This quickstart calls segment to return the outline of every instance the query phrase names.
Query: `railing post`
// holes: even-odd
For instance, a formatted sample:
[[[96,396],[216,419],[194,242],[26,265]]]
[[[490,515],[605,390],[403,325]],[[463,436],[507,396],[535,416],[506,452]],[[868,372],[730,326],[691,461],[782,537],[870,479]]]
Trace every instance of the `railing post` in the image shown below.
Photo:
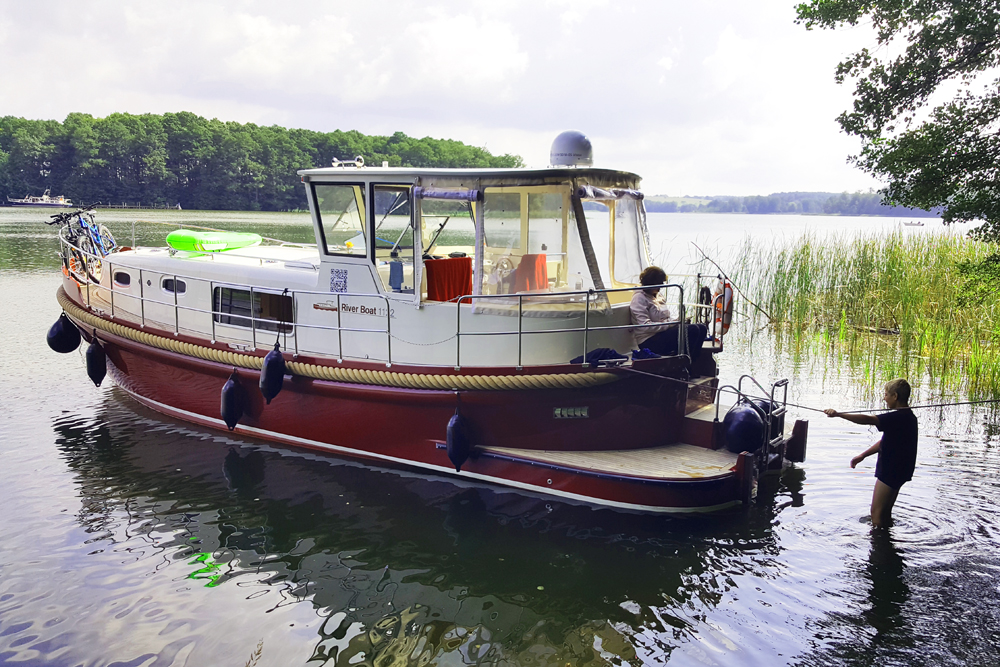
[[[456,355],[455,370],[460,370],[460,356],[461,350],[460,343],[462,334],[460,329],[461,323],[461,303],[463,299],[461,297],[456,304],[457,308],[456,313],[457,313],[456,330]]]
[[[110,275],[110,301],[111,317],[113,320],[115,316],[114,309],[114,275],[113,266],[109,260],[108,263],[108,267]]]
[[[682,350],[684,354],[690,358],[690,350],[688,342],[686,317],[683,293],[683,286],[679,286],[679,302],[678,306],[679,314],[679,328],[678,332],[679,340],[679,350]]]
[[[88,269],[88,264],[90,260],[87,256],[86,252],[80,249],[81,257],[83,257],[83,272],[86,286],[87,296],[87,303],[88,309],[92,309],[91,298],[91,289],[92,283],[90,273]]]
[[[175,318],[175,336],[179,334],[179,322],[178,299],[177,291],[178,281],[177,274],[173,274],[173,295]]]
[[[518,361],[516,369],[520,371],[523,369],[522,362],[522,328],[523,306],[523,295],[518,295]]]
[[[387,347],[387,361],[386,366],[390,368],[392,364],[391,357],[391,310],[389,302],[387,298],[383,296],[383,299],[385,304],[387,321],[386,325]]]
[[[143,273],[141,267],[139,270],[140,300],[140,327],[144,328],[145,324],[144,315],[144,305],[145,303],[144,292]]]
[[[292,290],[293,308],[293,328],[294,358],[297,358],[299,353],[298,340],[298,331],[299,329],[297,319],[297,313],[298,313],[296,292]],[[286,348],[287,346],[287,337],[286,339]]]
[[[589,309],[590,297],[593,290],[588,290],[586,294],[584,324],[583,362],[582,366],[585,368],[589,367],[586,358],[589,345]]]
[[[255,309],[254,290],[252,285],[250,285],[250,317],[251,323],[252,345],[252,349],[256,351],[256,332]],[[175,296],[176,298],[176,291]]]
[[[209,280],[211,311],[211,341],[213,344],[217,341],[216,334],[216,318],[214,294],[214,281]]]
[[[338,343],[338,362],[342,363],[344,355],[343,353],[342,332],[341,304],[340,293],[337,293],[337,321]]]

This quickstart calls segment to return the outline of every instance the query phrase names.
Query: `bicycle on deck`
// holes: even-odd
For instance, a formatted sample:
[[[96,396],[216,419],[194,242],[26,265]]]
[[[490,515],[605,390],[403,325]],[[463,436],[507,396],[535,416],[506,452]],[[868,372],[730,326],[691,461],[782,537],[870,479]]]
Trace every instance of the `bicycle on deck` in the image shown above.
[[[96,223],[94,208],[96,203],[73,211],[51,215],[52,221],[46,221],[48,225],[61,225],[65,230],[65,238],[71,247],[70,256],[64,259],[67,263],[67,269],[78,274],[81,268],[89,279],[96,283],[100,283],[102,268],[101,258],[106,256],[116,249],[117,245],[110,231],[105,225]]]

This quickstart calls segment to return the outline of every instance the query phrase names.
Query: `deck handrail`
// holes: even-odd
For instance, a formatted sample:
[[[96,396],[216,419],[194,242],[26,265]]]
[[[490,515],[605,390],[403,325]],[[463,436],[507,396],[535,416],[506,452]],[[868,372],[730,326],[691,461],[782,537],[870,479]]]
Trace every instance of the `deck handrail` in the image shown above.
[[[128,293],[129,299],[138,301],[139,327],[145,329],[147,318],[147,303],[173,308],[174,335],[179,337],[181,328],[180,312],[193,312],[211,317],[211,343],[217,343],[217,326],[223,317],[249,322],[250,344],[254,350],[258,348],[258,334],[265,332],[283,338],[285,350],[291,334],[294,357],[300,356],[299,329],[337,332],[338,343],[335,357],[339,363],[344,360],[343,332],[383,335],[386,342],[386,367],[392,366],[392,308],[396,301],[381,293],[352,293],[256,286],[232,281],[220,281],[199,276],[174,272],[154,271],[160,278],[173,278],[172,299],[161,300],[145,293],[145,274],[151,270],[113,261],[114,253],[103,256],[81,250],[60,234],[60,242],[64,245],[63,256],[74,277],[86,286],[87,307],[93,310],[90,287],[98,293],[107,292],[111,318],[115,318],[115,301],[116,283],[114,276],[116,266],[139,272],[139,295]],[[569,292],[491,295],[476,294],[464,295],[456,299],[455,370],[461,369],[461,340],[463,336],[517,335],[517,370],[523,369],[523,340],[526,335],[583,333],[583,368],[591,366],[586,360],[591,332],[640,329],[685,322],[686,307],[683,284],[670,283],[661,285],[581,290]],[[602,294],[653,289],[678,289],[679,320],[668,323],[592,325],[590,321],[590,303]],[[553,328],[524,330],[524,297],[539,300],[565,301],[569,297],[584,297],[583,327]],[[517,328],[513,330],[487,331],[461,331],[462,304],[474,307],[477,300],[518,299]],[[359,298],[380,300],[384,306],[385,322],[383,328],[345,327],[342,323],[342,298]],[[300,322],[298,316],[300,296],[319,296],[336,299],[337,326]],[[260,317],[254,314],[254,293],[278,294],[292,298],[292,320],[288,321]],[[250,312],[245,315],[215,309],[215,290],[220,287],[247,290],[250,294]],[[177,287],[180,280],[208,283],[212,307],[208,309],[179,303]],[[97,262],[104,264],[109,277],[108,286],[92,279],[86,267],[75,271],[68,260],[73,255],[84,257],[86,263]],[[678,350],[688,352],[687,327],[681,326],[678,331]]]
[[[553,293],[509,294],[478,295],[474,294],[464,295],[456,298],[456,370],[461,369],[461,337],[481,335],[511,335],[516,333],[518,337],[518,357],[517,370],[522,370],[522,346],[524,334],[553,333],[570,333],[583,332],[583,368],[591,366],[585,358],[588,352],[589,332],[596,331],[627,329],[632,330],[662,326],[666,324],[685,322],[684,290],[682,284],[666,284],[615,288],[593,289]],[[629,324],[623,325],[590,326],[589,318],[591,298],[601,294],[675,288],[679,291],[678,307],[679,319],[675,322],[661,322],[642,325]],[[524,332],[522,328],[524,298],[558,298],[561,302],[574,296],[585,296],[584,319],[584,327],[535,330]],[[474,300],[515,299],[518,303],[518,331],[461,332],[461,304],[466,300],[474,307]],[[688,352],[686,327],[680,326],[678,332],[678,350]]]

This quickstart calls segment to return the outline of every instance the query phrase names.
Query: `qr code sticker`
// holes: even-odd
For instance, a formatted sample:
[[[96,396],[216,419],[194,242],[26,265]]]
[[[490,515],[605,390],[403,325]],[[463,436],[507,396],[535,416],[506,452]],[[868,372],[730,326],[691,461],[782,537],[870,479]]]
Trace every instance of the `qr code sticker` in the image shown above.
[[[347,292],[348,278],[348,269],[336,269],[331,269],[330,287],[330,291],[334,293],[343,293]]]

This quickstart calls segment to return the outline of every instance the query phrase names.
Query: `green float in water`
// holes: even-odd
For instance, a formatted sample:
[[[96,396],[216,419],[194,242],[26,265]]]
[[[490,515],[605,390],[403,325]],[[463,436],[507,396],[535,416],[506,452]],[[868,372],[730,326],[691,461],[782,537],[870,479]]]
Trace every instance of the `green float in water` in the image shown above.
[[[217,252],[255,246],[260,244],[263,238],[259,235],[254,233],[224,232],[208,232],[183,229],[179,229],[168,234],[166,240],[168,245],[175,250],[198,252]]]

